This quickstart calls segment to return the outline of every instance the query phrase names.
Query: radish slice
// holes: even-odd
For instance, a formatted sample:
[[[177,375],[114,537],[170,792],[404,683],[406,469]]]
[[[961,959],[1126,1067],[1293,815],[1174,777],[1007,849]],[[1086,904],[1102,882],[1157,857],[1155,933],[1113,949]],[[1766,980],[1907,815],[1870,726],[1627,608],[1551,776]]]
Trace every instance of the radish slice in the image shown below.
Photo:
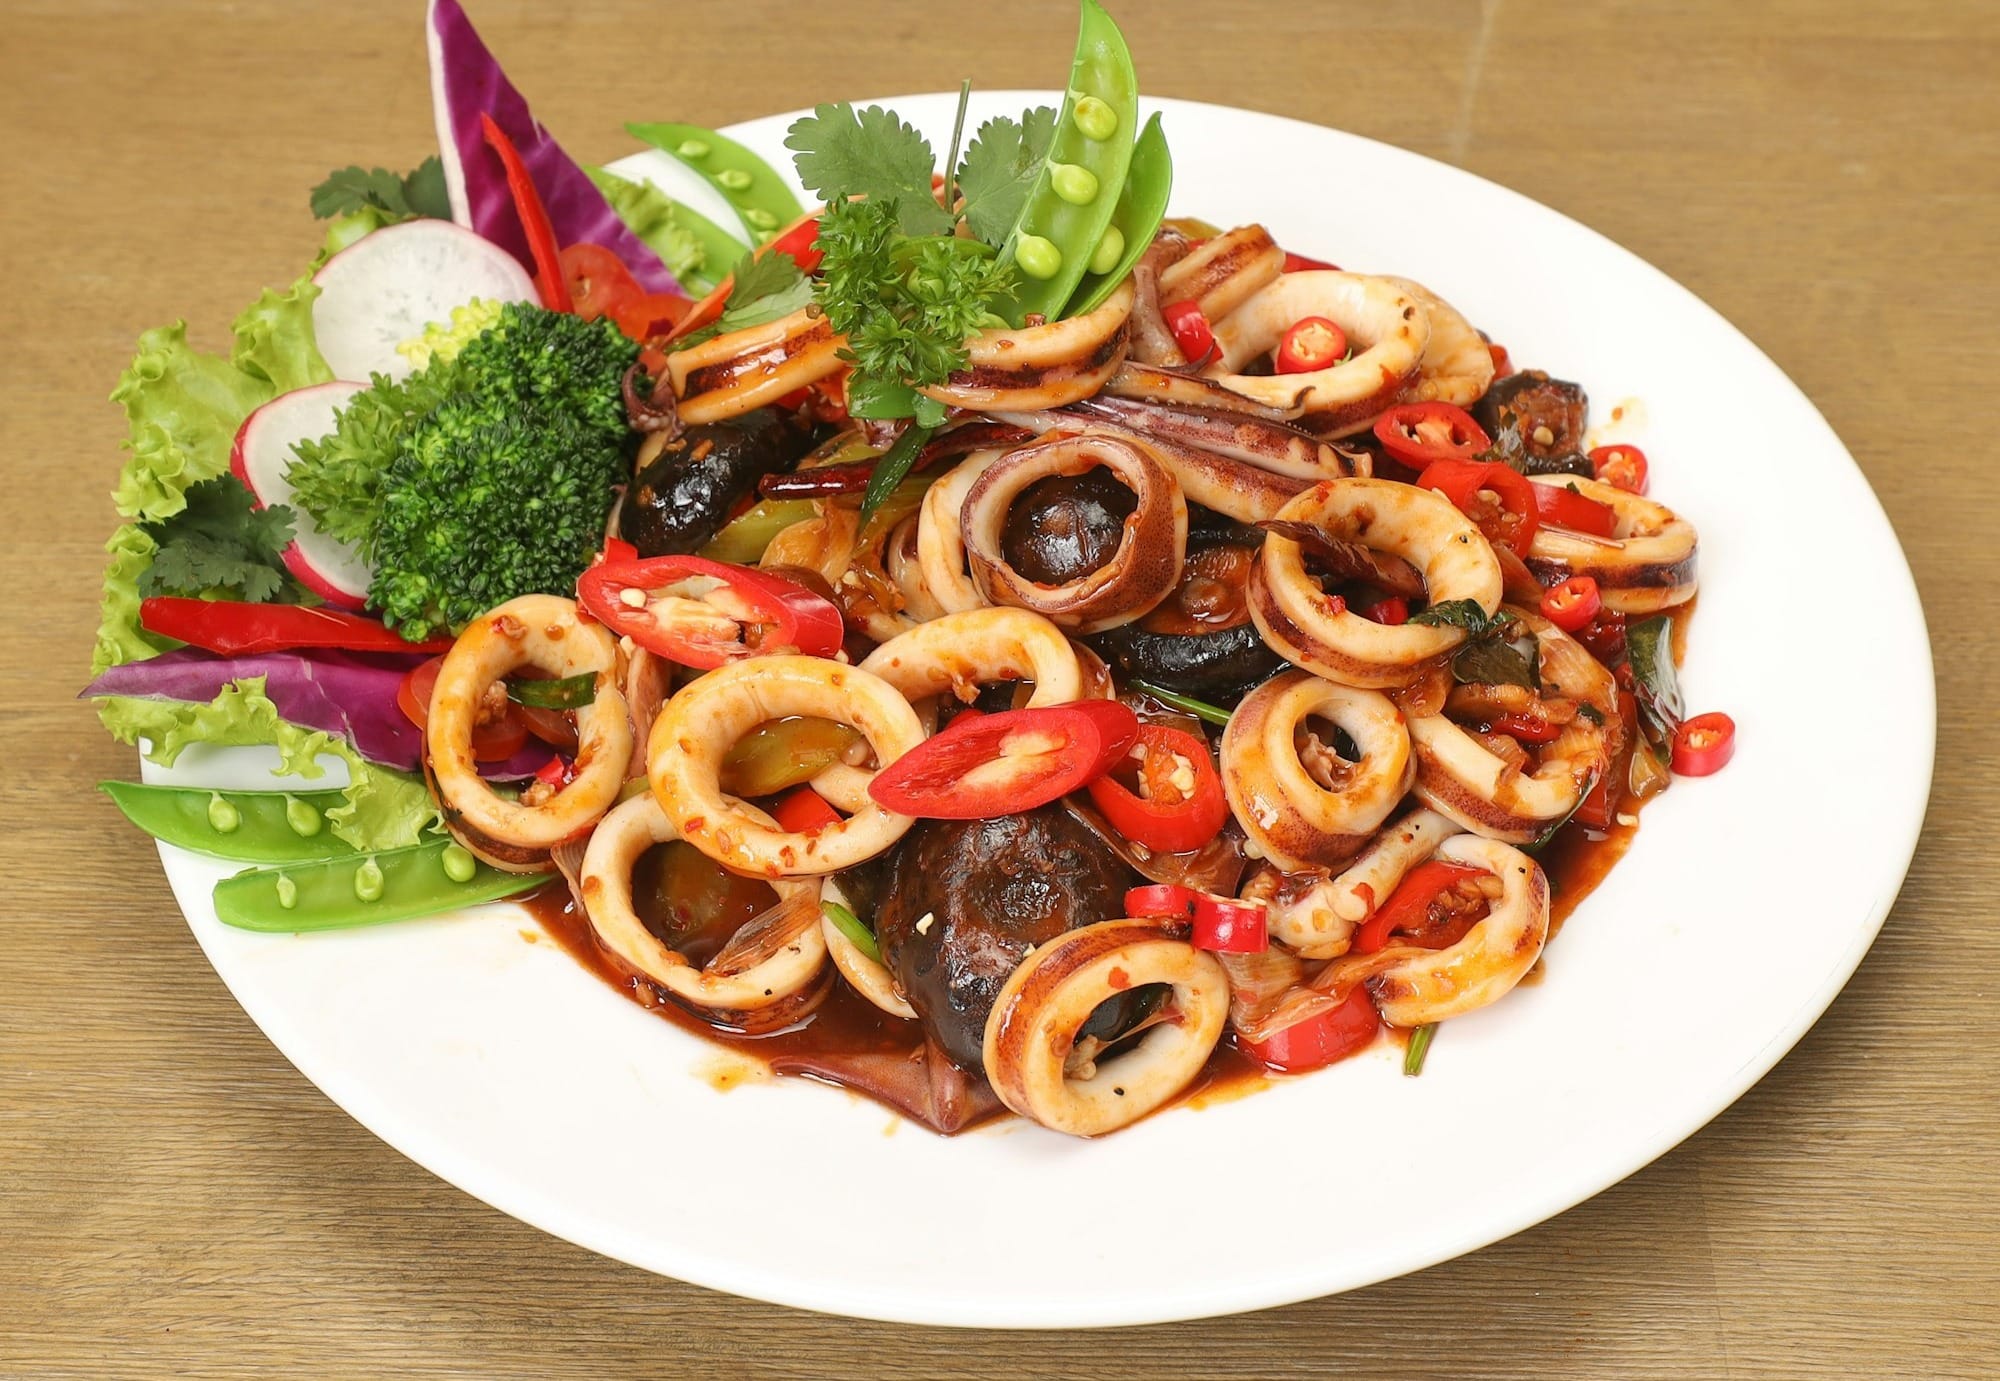
[[[350,546],[318,530],[311,517],[294,503],[294,489],[286,477],[297,443],[324,437],[335,431],[338,411],[366,387],[358,383],[337,381],[296,390],[276,398],[253,411],[239,428],[232,447],[231,470],[251,492],[259,508],[280,503],[291,507],[295,517],[294,540],[281,555],[286,566],[299,581],[334,605],[362,610],[374,570]]]
[[[540,303],[531,276],[511,255],[470,231],[449,222],[429,218],[408,221],[373,232],[331,258],[314,277],[321,294],[313,303],[313,327],[319,351],[338,379],[366,380],[376,372],[398,380],[413,372],[414,364],[395,349],[398,344],[419,337],[428,324],[448,321],[452,310],[478,299]]]

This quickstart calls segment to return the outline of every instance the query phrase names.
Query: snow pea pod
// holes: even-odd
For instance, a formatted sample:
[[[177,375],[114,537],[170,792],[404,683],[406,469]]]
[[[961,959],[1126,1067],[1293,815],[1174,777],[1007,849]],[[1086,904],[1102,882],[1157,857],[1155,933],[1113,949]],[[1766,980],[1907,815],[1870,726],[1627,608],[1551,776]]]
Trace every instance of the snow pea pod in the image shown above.
[[[453,841],[440,840],[411,848],[304,863],[298,866],[247,870],[218,882],[213,893],[217,918],[232,927],[263,932],[288,933],[342,929],[430,916],[526,891],[547,881],[546,875],[510,873],[485,865]]]
[[[1151,244],[1163,220],[1173,181],[1171,157],[1157,112],[1148,120],[1135,145],[1124,188],[1111,222],[1092,257],[1088,272],[1064,314],[1069,317],[1081,316],[1098,307],[1129,274]],[[1108,260],[1113,265],[1106,271],[1099,271],[1099,263]]]
[[[1131,56],[1120,29],[1095,0],[1082,0],[1078,41],[1068,90],[1041,170],[1003,251],[1019,269],[1011,319],[1017,327],[1031,314],[1054,320],[1082,281],[1120,202],[1133,153],[1137,128],[1137,79]]]
[[[346,802],[340,790],[290,792],[217,790],[108,781],[98,784],[132,823],[158,840],[199,853],[242,862],[275,863],[349,857],[355,850],[326,827],[325,812]]]
[[[762,245],[805,213],[790,183],[750,149],[716,132],[690,123],[628,123],[627,132],[665,152],[704,177],[724,197],[747,230],[754,245]]]

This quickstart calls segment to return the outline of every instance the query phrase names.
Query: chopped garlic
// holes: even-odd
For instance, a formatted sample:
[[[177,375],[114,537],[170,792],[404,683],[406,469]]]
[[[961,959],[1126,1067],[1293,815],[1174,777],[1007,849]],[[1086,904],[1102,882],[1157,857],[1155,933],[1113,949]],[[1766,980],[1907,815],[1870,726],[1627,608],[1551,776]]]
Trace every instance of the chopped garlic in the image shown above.
[[[934,913],[927,912],[914,924],[917,933],[927,935],[935,920]]]

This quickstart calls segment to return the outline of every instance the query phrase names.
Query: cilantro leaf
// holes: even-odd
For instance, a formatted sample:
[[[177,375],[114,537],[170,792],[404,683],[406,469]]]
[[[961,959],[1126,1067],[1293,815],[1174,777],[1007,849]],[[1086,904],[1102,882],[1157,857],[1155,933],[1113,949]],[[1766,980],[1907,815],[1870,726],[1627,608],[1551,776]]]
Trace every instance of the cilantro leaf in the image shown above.
[[[971,230],[980,239],[998,248],[1010,233],[1042,167],[1054,133],[1057,111],[1047,106],[1026,110],[1019,122],[1005,116],[992,118],[980,126],[957,173],[958,189],[964,200],[963,214]]]
[[[927,139],[893,113],[875,105],[856,111],[850,102],[820,105],[789,127],[784,144],[795,152],[794,163],[802,183],[830,206],[855,196],[895,206],[902,232],[913,236],[949,234],[954,220],[938,203],[930,188],[935,158]]]
[[[257,509],[249,491],[231,475],[222,475],[200,482],[186,490],[187,508],[165,520],[143,526],[158,548],[151,565],[137,579],[141,596],[165,595],[223,597],[259,603],[297,598],[298,593],[283,565],[281,554],[294,535],[294,514],[283,504]]]
[[[813,285],[790,255],[773,253],[757,256],[753,253],[746,254],[732,272],[732,286],[722,312],[715,321],[674,341],[671,349],[678,351],[730,332],[768,323],[797,312],[813,300]]]
[[[315,218],[329,219],[372,208],[398,220],[422,217],[449,219],[451,214],[440,160],[434,154],[405,176],[380,168],[365,170],[356,165],[335,171],[310,192],[310,207]]]

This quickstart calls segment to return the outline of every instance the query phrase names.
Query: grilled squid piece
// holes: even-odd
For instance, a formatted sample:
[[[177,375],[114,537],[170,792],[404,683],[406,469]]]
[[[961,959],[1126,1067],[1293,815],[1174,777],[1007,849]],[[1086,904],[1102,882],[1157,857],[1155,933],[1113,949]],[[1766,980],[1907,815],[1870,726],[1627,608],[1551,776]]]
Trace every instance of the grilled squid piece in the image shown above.
[[[1310,487],[1310,481],[1276,472],[1187,443],[1145,435],[1123,423],[1069,409],[1054,412],[1004,414],[1008,419],[1040,431],[1116,437],[1134,442],[1171,474],[1185,499],[1250,525],[1276,516],[1282,507]]]
[[[1070,930],[1030,952],[1003,985],[987,1020],[982,1050],[984,1070],[996,1093],[1010,1109],[1054,1130],[1080,1136],[1100,1135],[1132,1123],[1176,1096],[1198,1076],[1226,1026],[1229,1002],[1229,979],[1216,959],[1175,936],[1165,921],[1118,919]],[[1172,987],[1152,1025],[1128,1048],[1101,1059],[1081,1058],[1077,1035],[1099,1005],[1133,987],[1162,983]]]
[[[1665,506],[1598,480],[1568,475],[1531,476],[1533,482],[1575,488],[1584,496],[1611,507],[1616,518],[1612,537],[1607,539],[1545,526],[1536,531],[1527,558],[1527,565],[1539,581],[1550,586],[1572,576],[1588,575],[1597,581],[1605,608],[1628,614],[1650,614],[1689,601],[1697,590],[1697,535],[1693,525]]]
[[[976,481],[1004,452],[996,450],[976,452],[930,486],[918,511],[917,558],[929,596],[944,612],[959,612],[986,606],[989,601],[968,572],[962,530],[962,516],[967,496]]]
[[[1414,378],[1409,381],[1397,401],[1403,403],[1436,401],[1469,408],[1490,388],[1495,372],[1492,353],[1488,343],[1462,314],[1423,285],[1409,279],[1385,276],[1382,280],[1402,290],[1421,305],[1429,318],[1430,332]]]
[[[1317,269],[1282,275],[1213,327],[1221,358],[1204,372],[1220,384],[1258,402],[1281,407],[1305,429],[1319,436],[1343,436],[1363,429],[1394,402],[1419,369],[1431,335],[1429,317],[1418,300],[1388,279]],[[1240,373],[1245,365],[1276,348],[1286,330],[1303,317],[1319,315],[1338,323],[1357,348],[1352,358],[1318,371],[1266,376]]]
[[[754,1034],[787,1026],[817,1006],[827,990],[820,977],[828,950],[821,931],[820,882],[774,880],[779,905],[746,925],[706,966],[696,966],[649,931],[633,907],[633,868],[649,848],[681,837],[654,798],[640,794],[618,806],[593,831],[584,855],[577,888],[594,933],[615,957],[673,999],[715,1023]]]
[[[1065,629],[1092,633],[1127,623],[1144,615],[1169,595],[1179,580],[1187,540],[1188,512],[1179,486],[1157,459],[1129,441],[1105,436],[1058,437],[1011,451],[985,468],[966,495],[960,526],[974,581],[988,601],[1033,610]],[[1118,546],[1105,565],[1061,585],[1045,585],[1022,576],[1007,563],[1001,548],[1009,508],[1028,486],[1051,476],[1075,476],[1099,465],[1107,469],[1136,496],[1136,509],[1125,521]]]
[[[747,658],[707,673],[677,692],[655,722],[647,750],[652,788],[680,836],[719,864],[747,875],[771,878],[833,872],[869,859],[893,844],[912,824],[910,817],[888,812],[870,799],[848,818],[806,833],[776,829],[759,810],[721,791],[719,777],[723,756],[743,735],[771,720],[803,715],[832,719],[859,729],[882,766],[893,762],[925,737],[916,713],[895,689],[872,674],[820,658],[782,655]]]
[[[879,677],[913,704],[948,692],[969,703],[985,683],[1029,680],[1035,685],[1027,707],[1063,704],[1083,698],[1081,672],[1075,648],[1057,627],[1038,614],[1012,607],[988,607],[951,614],[919,625],[881,644],[859,665],[861,670]],[[867,788],[874,772],[838,763],[815,775],[811,784],[825,798],[844,810],[858,810],[868,801]]]
[[[1540,762],[1529,772],[1496,754],[1472,734],[1441,713],[1411,720],[1409,730],[1417,761],[1415,792],[1423,803],[1478,836],[1515,843],[1530,843],[1573,811],[1594,780],[1608,770],[1613,753],[1612,725],[1618,724],[1616,686],[1609,672],[1578,643],[1540,615],[1509,606],[1507,610],[1531,629],[1539,646],[1539,675],[1546,693],[1588,704],[1597,714],[1596,722],[1581,714],[1564,726],[1556,738],[1540,750]]]
[[[1467,636],[1461,629],[1410,624],[1391,626],[1374,623],[1335,605],[1306,572],[1301,544],[1274,533],[1267,537],[1249,583],[1248,606],[1254,622],[1271,647],[1293,663],[1350,686],[1393,688],[1416,681],[1432,661],[1456,650]],[[1277,515],[1280,520],[1310,524],[1331,536],[1399,556],[1422,572],[1430,604],[1471,599],[1490,615],[1500,604],[1503,579],[1493,549],[1474,524],[1438,493],[1391,481],[1356,478],[1323,482],[1286,505]]]
[[[1548,934],[1550,893],[1547,877],[1533,859],[1508,845],[1470,835],[1456,835],[1438,846],[1436,857],[1449,863],[1482,869],[1499,879],[1503,890],[1484,917],[1457,943],[1438,952],[1396,945],[1380,953],[1402,952],[1396,961],[1378,970],[1369,985],[1384,1020],[1407,1029],[1456,1017],[1490,1004],[1514,988],[1540,955]]]
[[[547,849],[593,825],[617,799],[631,755],[632,733],[625,699],[617,685],[617,644],[601,624],[580,622],[574,601],[551,595],[531,595],[513,599],[475,620],[461,634],[445,658],[431,698],[426,733],[428,768],[448,824],[467,846],[497,866],[520,872],[547,871]],[[595,677],[594,700],[576,712],[579,744],[573,779],[541,804],[530,806],[498,796],[477,773],[471,742],[478,706],[494,682],[526,665],[560,678],[591,674]]]
[[[1205,408],[1281,421],[1287,416],[1284,408],[1258,403],[1198,375],[1128,359],[1111,377],[1097,396],[1119,398],[1185,408]]]
[[[924,388],[926,395],[950,406],[987,412],[1058,407],[1095,394],[1124,360],[1128,339],[1128,321],[1135,294],[1129,281],[1119,286],[1101,306],[1082,316],[1022,329],[984,331],[967,341],[968,365],[943,384]]]
[[[827,951],[842,977],[858,992],[879,1010],[901,1019],[916,1020],[918,1015],[897,988],[892,974],[880,960],[865,953],[821,908],[821,935]],[[834,880],[828,878],[820,891],[821,900],[851,910],[849,900]]]
[[[1409,872],[1431,856],[1441,841],[1461,831],[1448,817],[1419,806],[1381,828],[1337,876],[1325,878],[1287,900],[1273,899],[1269,917],[1271,933],[1305,959],[1326,960],[1348,953],[1354,930],[1391,894]]]
[[[671,692],[672,664],[659,655],[635,646],[631,649],[627,658],[623,690],[632,731],[632,746],[626,770],[627,780],[646,776],[646,745],[652,724]]]
[[[943,616],[946,611],[932,593],[924,574],[920,557],[920,532],[922,517],[921,510],[900,521],[891,531],[884,544],[883,559],[884,569],[903,599],[904,613],[921,623]]]
[[[682,424],[701,424],[738,416],[834,374],[846,366],[837,356],[844,343],[825,316],[809,306],[771,323],[724,334],[667,356],[668,377],[679,400],[677,411]]]
[[[1273,678],[1244,698],[1230,718],[1221,743],[1222,781],[1234,815],[1262,854],[1287,872],[1325,866],[1355,855],[1408,791],[1415,771],[1409,733],[1395,704],[1378,692],[1341,686],[1299,670]],[[1349,763],[1312,733],[1310,721],[1317,716],[1339,727],[1359,749],[1359,759]]]
[[[1314,481],[1367,473],[1368,458],[1364,453],[1344,454],[1329,443],[1285,423],[1239,413],[1178,408],[1100,396],[1071,406],[1062,417],[1081,416],[1115,423],[1151,441],[1165,440],[1250,464],[1274,473]]]
[[[1281,276],[1285,254],[1262,225],[1249,225],[1215,235],[1160,272],[1157,288],[1162,305],[1193,301],[1211,323],[1220,322]]]

